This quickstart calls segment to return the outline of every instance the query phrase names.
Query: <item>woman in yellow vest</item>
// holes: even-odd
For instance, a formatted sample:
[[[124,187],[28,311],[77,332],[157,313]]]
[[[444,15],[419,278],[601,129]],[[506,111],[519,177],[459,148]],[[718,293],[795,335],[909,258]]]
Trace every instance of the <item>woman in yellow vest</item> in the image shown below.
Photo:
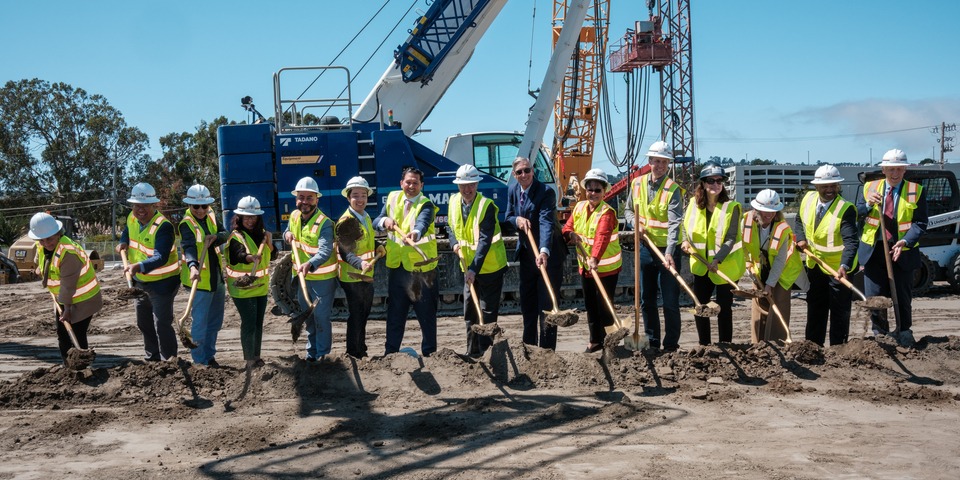
[[[613,298],[621,265],[621,252],[619,240],[619,227],[615,210],[602,199],[609,186],[606,174],[600,169],[590,169],[581,183],[586,191],[587,200],[578,202],[562,231],[570,244],[582,243],[588,257],[578,255],[585,306],[587,313],[590,336],[586,352],[595,352],[603,349],[603,342],[606,335],[604,327],[614,325],[614,319],[606,306],[599,289],[603,288],[609,297]],[[602,286],[596,284],[589,270],[596,270],[600,278]]]
[[[746,266],[763,284],[764,298],[754,299],[751,318],[751,337],[753,342],[761,341],[786,340],[788,333],[770,306],[771,302],[777,306],[788,327],[790,319],[790,290],[795,286],[805,291],[808,286],[807,278],[796,246],[793,232],[781,211],[784,207],[776,191],[766,189],[761,191],[750,204],[755,208],[744,215],[743,232],[743,241],[746,253]]]
[[[59,350],[65,365],[69,349],[73,346],[68,333],[62,323],[69,322],[81,349],[88,348],[87,331],[94,314],[100,311],[103,305],[102,296],[94,268],[82,247],[62,233],[62,223],[47,213],[37,213],[31,218],[28,236],[37,241],[38,263],[43,286],[56,296],[56,300],[60,307],[57,317],[57,333]]]
[[[244,359],[249,367],[262,367],[261,350],[264,319],[268,298],[270,280],[269,267],[271,261],[276,255],[271,233],[265,229],[259,202],[255,197],[247,196],[239,201],[232,220],[227,255],[226,277],[227,289],[236,307],[241,319],[240,338]]]
[[[372,219],[366,211],[368,197],[374,193],[367,180],[359,176],[350,179],[341,193],[348,201],[349,205],[337,222],[338,225],[352,218],[360,224],[363,234],[351,252],[345,249],[342,244],[338,244],[338,253],[339,283],[345,294],[348,311],[346,334],[346,346],[347,354],[356,358],[367,357],[367,346],[365,342],[367,321],[372,307],[374,288],[373,280],[374,270],[372,265],[377,251]],[[350,274],[365,276],[363,280],[355,278]]]
[[[691,255],[690,268],[694,276],[693,289],[698,301],[704,305],[716,289],[716,301],[720,308],[718,319],[718,342],[731,342],[733,331],[732,299],[732,286],[715,272],[721,272],[732,279],[738,279],[743,275],[745,268],[740,229],[741,205],[730,199],[724,184],[726,176],[722,168],[714,163],[708,163],[702,168],[694,195],[694,200],[688,205],[683,222],[684,239],[682,249],[688,253],[696,252],[709,263],[705,264]],[[700,345],[709,345],[711,341],[710,317],[694,316]]]

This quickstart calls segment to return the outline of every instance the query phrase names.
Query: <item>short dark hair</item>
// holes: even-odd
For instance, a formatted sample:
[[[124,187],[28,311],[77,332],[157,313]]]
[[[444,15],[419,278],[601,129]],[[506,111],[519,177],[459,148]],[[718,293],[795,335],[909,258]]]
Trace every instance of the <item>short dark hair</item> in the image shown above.
[[[423,182],[423,175],[424,177],[423,171],[415,167],[411,166],[403,166],[402,169],[401,179],[403,179],[409,172],[418,176],[421,182]]]

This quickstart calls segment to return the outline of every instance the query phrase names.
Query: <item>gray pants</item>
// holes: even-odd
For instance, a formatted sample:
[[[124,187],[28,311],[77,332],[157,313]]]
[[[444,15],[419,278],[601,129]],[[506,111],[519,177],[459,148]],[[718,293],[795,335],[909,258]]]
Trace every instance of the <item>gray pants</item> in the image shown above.
[[[143,335],[146,361],[156,361],[165,360],[177,356],[178,346],[177,335],[173,326],[173,301],[179,290],[180,280],[178,276],[152,282],[144,282],[136,281],[134,286],[142,289],[148,294],[144,297],[138,298],[135,303],[137,325]]]

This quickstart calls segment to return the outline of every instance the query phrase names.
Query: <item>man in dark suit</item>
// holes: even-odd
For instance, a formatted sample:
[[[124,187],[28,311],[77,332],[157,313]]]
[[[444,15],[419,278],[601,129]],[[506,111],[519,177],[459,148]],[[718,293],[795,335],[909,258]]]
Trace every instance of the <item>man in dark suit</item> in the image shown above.
[[[519,230],[516,257],[519,262],[520,284],[520,303],[523,320],[523,343],[555,350],[557,338],[557,327],[545,323],[546,316],[543,311],[552,309],[553,305],[539,269],[539,265],[545,265],[553,290],[559,294],[562,283],[562,271],[567,249],[563,242],[557,218],[556,192],[538,180],[530,160],[519,156],[513,163],[513,172],[517,182],[509,186],[506,219]],[[530,245],[525,231],[531,231],[537,245]]]
[[[890,245],[899,324],[896,330],[890,331],[886,311],[871,312],[872,328],[875,335],[890,334],[903,346],[912,346],[914,342],[912,331],[912,286],[913,270],[922,267],[918,240],[926,232],[928,216],[926,199],[921,185],[903,179],[908,163],[906,154],[897,148],[886,152],[880,165],[885,179],[865,183],[863,190],[858,192],[857,205],[858,214],[865,218],[858,251],[859,262],[864,272],[864,288],[866,296],[890,295],[890,284],[887,274],[882,241],[886,240]],[[887,232],[881,230],[880,215],[884,215],[883,222]]]

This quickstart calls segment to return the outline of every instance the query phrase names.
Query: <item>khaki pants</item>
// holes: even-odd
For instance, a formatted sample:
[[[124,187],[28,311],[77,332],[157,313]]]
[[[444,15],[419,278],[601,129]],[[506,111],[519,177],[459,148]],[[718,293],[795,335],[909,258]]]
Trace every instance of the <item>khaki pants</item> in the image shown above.
[[[785,341],[788,336],[788,327],[790,319],[790,291],[777,284],[773,289],[772,298],[758,298],[753,300],[751,316],[751,339],[754,344],[762,340],[771,341]],[[783,317],[782,323],[770,306],[771,301],[775,303]]]

